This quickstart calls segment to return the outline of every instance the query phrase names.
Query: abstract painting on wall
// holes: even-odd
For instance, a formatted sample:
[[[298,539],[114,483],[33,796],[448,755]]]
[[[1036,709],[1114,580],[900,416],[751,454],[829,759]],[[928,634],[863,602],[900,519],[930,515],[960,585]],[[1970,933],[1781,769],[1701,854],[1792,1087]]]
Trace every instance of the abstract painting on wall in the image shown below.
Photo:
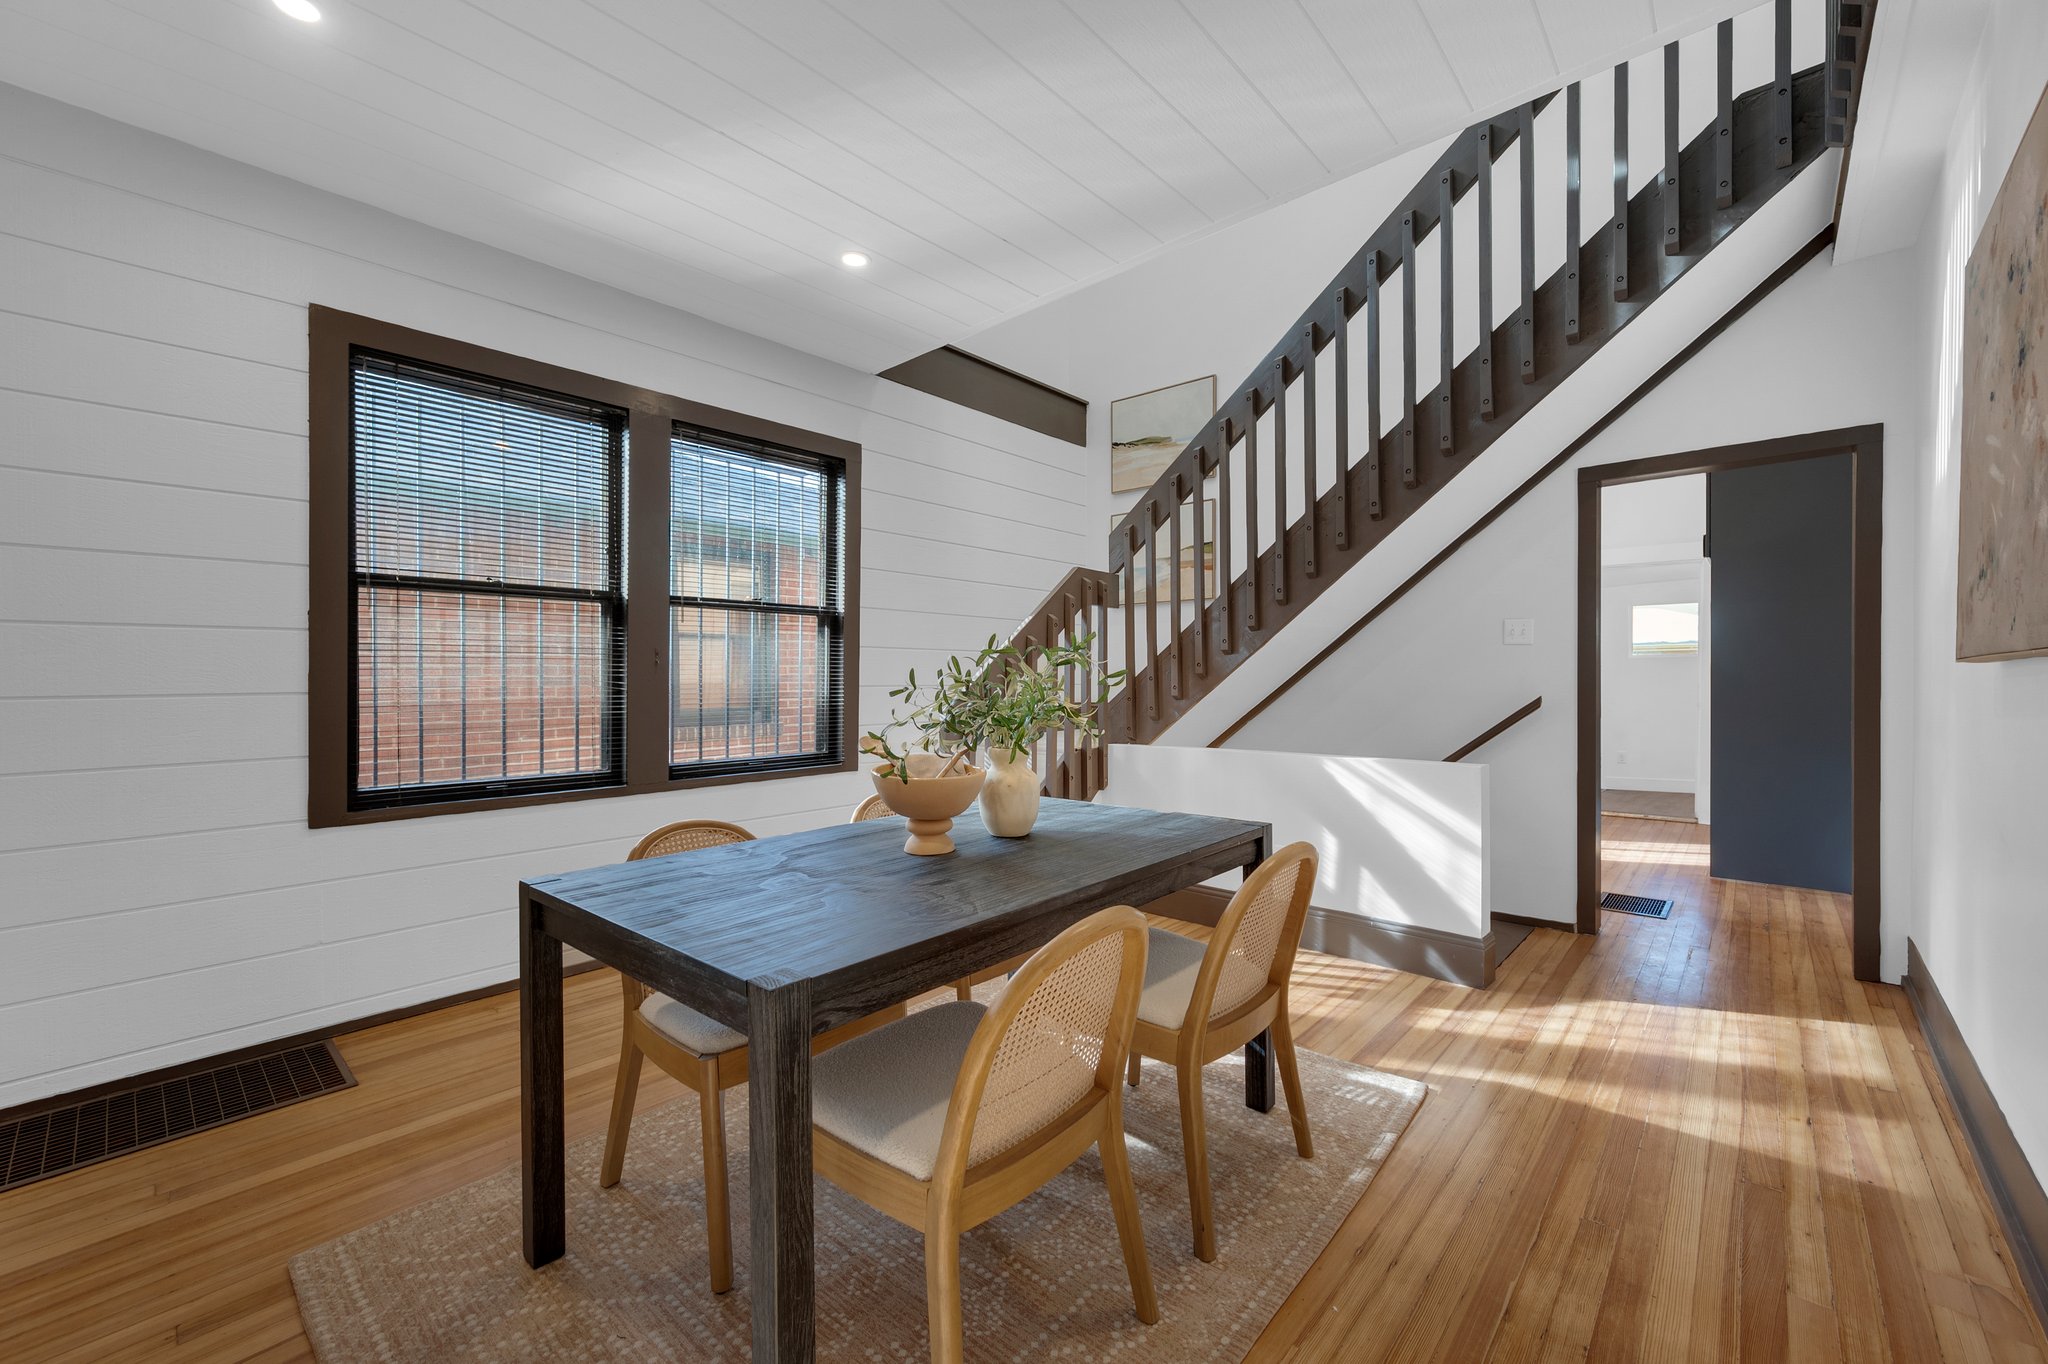
[[[1111,492],[1147,491],[1215,413],[1216,379],[1213,375],[1113,401],[1111,405]]]
[[[2043,100],[2026,131],[1969,260],[1965,280],[1961,382],[1960,505],[1956,658],[1963,661],[1988,661],[2048,653],[2048,401],[2041,380],[2048,363],[2048,99]]]

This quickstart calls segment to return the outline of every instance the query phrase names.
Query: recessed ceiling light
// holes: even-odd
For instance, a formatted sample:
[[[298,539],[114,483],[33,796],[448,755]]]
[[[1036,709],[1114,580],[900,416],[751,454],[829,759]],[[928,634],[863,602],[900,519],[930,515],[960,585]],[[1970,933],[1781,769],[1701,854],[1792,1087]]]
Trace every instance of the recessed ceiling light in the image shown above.
[[[302,22],[311,23],[318,22],[321,17],[320,10],[309,0],[272,0],[276,7],[286,15]]]
[[[857,251],[849,251],[842,254],[841,263],[845,266],[852,269],[863,269],[869,264],[869,256]],[[281,4],[285,0],[279,0]]]

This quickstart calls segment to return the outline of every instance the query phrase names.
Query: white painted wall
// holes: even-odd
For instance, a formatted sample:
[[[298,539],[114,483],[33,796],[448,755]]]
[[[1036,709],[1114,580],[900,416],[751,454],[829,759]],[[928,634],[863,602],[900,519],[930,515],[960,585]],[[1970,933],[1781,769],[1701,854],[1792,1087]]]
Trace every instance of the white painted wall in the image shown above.
[[[616,859],[645,830],[675,818],[716,814],[768,834],[837,821],[860,795],[860,778],[838,775],[313,831],[305,827],[306,304],[323,303],[859,441],[863,446],[862,710],[885,715],[887,687],[907,669],[1008,630],[1093,543],[1080,535],[1086,453],[950,404],[4,85],[0,89],[0,758],[0,1106],[510,978],[517,972],[512,893],[516,880]]]
[[[1610,565],[1699,561],[1706,527],[1706,475],[1692,474],[1610,486],[1603,490],[1601,535],[1602,563]]]
[[[1919,344],[1916,383],[1928,406],[1924,434],[1901,474],[1913,483],[1924,552],[1915,594],[1920,642],[1914,678],[1921,710],[1914,763],[1920,814],[1911,831],[1915,873],[1903,916],[1917,946],[2036,1172],[2048,1177],[2048,1058],[2041,1045],[2039,968],[2048,950],[2048,694],[2048,658],[1968,664],[1954,662],[1960,417],[1959,376],[1964,268],[2011,158],[2048,81],[2048,9],[2033,0],[1994,0],[1946,147],[1939,191],[1928,206],[1910,325]]]
[[[1706,686],[1704,653],[1636,656],[1630,648],[1634,605],[1691,601],[1702,603],[1701,633],[1704,650],[1708,622],[1704,612],[1702,539],[1705,529],[1706,477],[1696,474],[1607,487],[1602,493],[1602,783],[1608,788],[1694,793],[1706,762],[1701,730]]]
[[[1491,843],[1502,876],[1493,909],[1561,922],[1573,917],[1575,825],[1576,467],[1879,421],[1886,427],[1888,468],[1883,589],[1890,607],[1883,644],[1883,808],[1884,971],[1894,979],[1903,966],[1915,794],[1913,713],[1916,573],[1917,503],[1911,471],[1919,419],[1914,257],[1904,251],[1840,267],[1821,256],[1770,296],[1230,741],[1255,749],[1359,755],[1440,756],[1535,695],[1545,706],[1479,754],[1493,767]],[[1502,620],[1535,617],[1535,646],[1502,645]],[[1369,559],[1324,599],[1374,569]],[[1456,481],[1425,513],[1459,492]],[[1714,254],[1742,245],[1742,231]]]
[[[1602,587],[1602,782],[1606,788],[1691,793],[1696,786],[1701,697],[1700,654],[1633,654],[1631,646],[1632,609],[1635,605],[1697,601],[1700,595],[1698,563],[1693,565],[1613,566],[1604,569]]]
[[[1273,826],[1276,847],[1305,840],[1317,848],[1320,869],[1312,903],[1325,909],[1478,938],[1490,931],[1491,851],[1488,830],[1488,768],[1483,764],[1453,764],[1253,750],[1116,745],[1109,757],[1110,785],[1097,799],[1119,805],[1266,821]],[[1232,872],[1210,883],[1235,888],[1241,875]]]

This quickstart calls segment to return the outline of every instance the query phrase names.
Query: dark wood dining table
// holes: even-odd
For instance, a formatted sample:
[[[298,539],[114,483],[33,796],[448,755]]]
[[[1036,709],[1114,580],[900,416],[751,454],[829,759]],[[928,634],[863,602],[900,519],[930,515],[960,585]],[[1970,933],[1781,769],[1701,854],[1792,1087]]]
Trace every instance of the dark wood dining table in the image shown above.
[[[1142,904],[1229,870],[1255,867],[1272,852],[1269,824],[1048,799],[1030,836],[1015,840],[991,837],[972,810],[954,825],[955,853],[933,857],[906,855],[902,820],[872,820],[546,877],[520,884],[523,1255],[538,1270],[566,1250],[562,947],[570,945],[747,1035],[749,1050],[751,1304],[754,1360],[786,1364],[814,1358],[810,1039],[816,1034],[1034,949],[1086,915],[1110,904]],[[1247,1047],[1247,1104],[1270,1112],[1275,1087],[1271,1049],[1263,1036]]]

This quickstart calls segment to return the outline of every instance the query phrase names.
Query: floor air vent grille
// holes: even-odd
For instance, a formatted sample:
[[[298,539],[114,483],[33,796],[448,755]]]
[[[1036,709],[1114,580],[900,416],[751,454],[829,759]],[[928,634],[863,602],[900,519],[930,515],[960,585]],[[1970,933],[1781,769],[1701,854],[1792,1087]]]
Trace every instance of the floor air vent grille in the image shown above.
[[[1673,903],[1669,900],[1606,892],[1601,899],[1601,907],[1611,911],[1643,917],[1663,919],[1668,918]]]
[[[0,1191],[15,1187],[354,1085],[356,1080],[330,1041],[290,1048],[36,1114],[0,1124]]]

